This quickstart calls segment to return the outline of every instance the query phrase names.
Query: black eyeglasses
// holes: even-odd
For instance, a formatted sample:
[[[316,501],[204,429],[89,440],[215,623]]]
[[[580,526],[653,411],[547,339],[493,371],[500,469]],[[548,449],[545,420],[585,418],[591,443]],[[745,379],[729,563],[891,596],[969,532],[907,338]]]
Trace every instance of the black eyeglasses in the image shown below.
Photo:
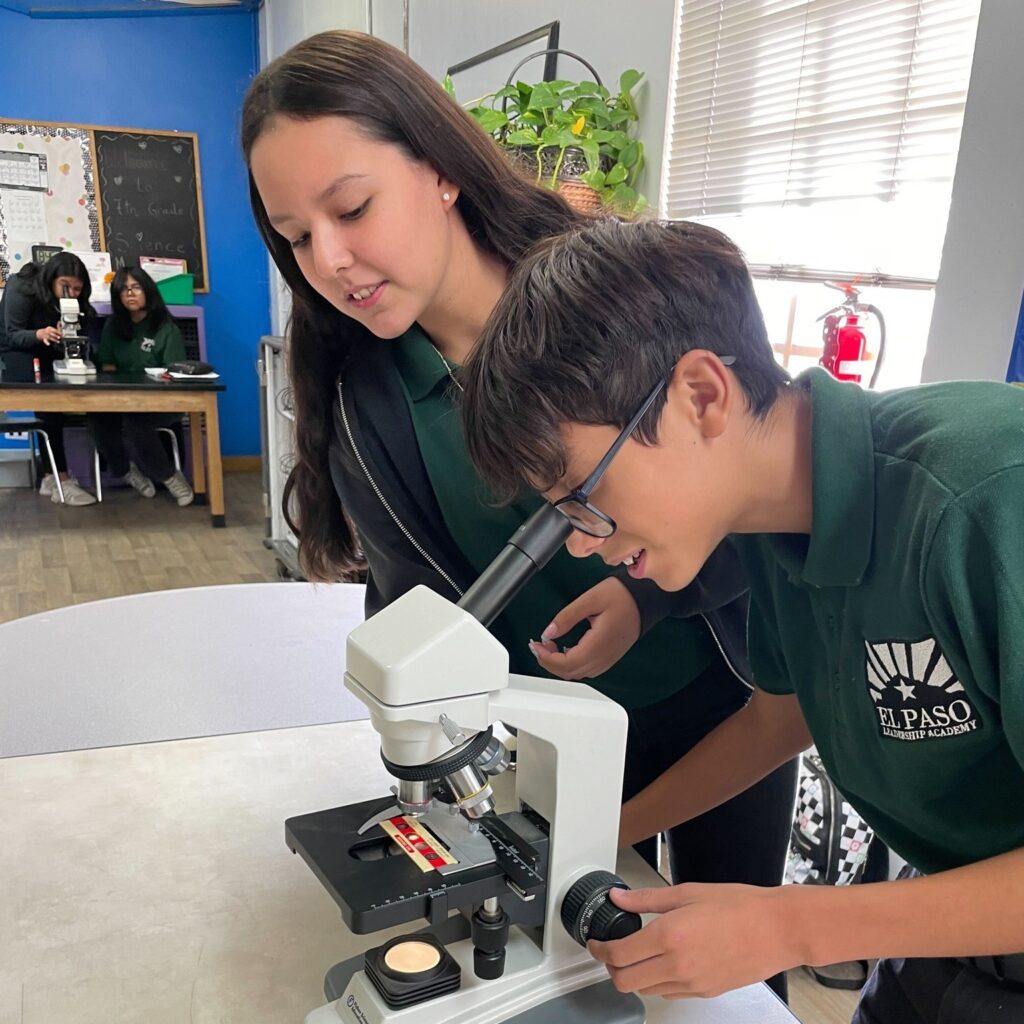
[[[626,425],[596,467],[579,488],[573,490],[565,497],[552,504],[571,524],[574,528],[590,536],[601,538],[608,538],[615,532],[617,525],[614,520],[591,503],[589,498],[615,456],[631,436],[662,390],[667,386],[669,378],[665,377],[659,380],[638,411]],[[735,363],[735,356],[721,356],[719,362],[729,367]]]

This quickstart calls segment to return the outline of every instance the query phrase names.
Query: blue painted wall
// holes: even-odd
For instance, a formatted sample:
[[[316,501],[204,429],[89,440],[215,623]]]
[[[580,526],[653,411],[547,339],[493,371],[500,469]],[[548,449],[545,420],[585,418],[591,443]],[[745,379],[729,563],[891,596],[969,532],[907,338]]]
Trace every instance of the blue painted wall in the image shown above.
[[[258,383],[255,368],[259,337],[269,331],[268,263],[249,211],[246,174],[238,145],[238,114],[247,85],[258,68],[258,24],[255,12],[134,17],[35,19],[0,7],[0,47],[3,85],[0,89],[0,117],[21,119],[191,131],[198,133],[211,293],[195,297],[204,308],[209,356],[229,388],[220,398],[222,449],[225,455],[249,455],[259,453]]]

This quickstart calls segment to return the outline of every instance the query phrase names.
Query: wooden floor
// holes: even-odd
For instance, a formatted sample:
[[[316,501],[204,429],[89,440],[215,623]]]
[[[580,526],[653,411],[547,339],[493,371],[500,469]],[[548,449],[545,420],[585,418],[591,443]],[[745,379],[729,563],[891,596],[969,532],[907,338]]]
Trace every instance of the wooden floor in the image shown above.
[[[270,581],[278,579],[275,558],[262,544],[264,527],[259,473],[229,473],[224,475],[228,528],[215,530],[209,526],[209,508],[197,506],[179,509],[162,489],[154,499],[143,499],[129,489],[108,490],[103,504],[79,508],[62,507],[26,489],[0,489],[0,622],[72,604],[149,591],[205,585]],[[848,1024],[857,995],[823,988],[804,970],[790,971],[790,1004],[803,1024]]]
[[[27,489],[0,489],[0,621],[103,598],[157,590],[217,584],[258,582],[277,580],[275,558],[262,544],[264,525],[259,473],[225,473],[227,529],[211,529],[208,506],[178,507],[162,488],[154,499],[144,499],[128,488],[107,489],[103,503],[84,507],[59,506]]]
[[[789,1001],[791,1009],[803,1024],[849,1024],[860,993],[830,989],[818,983],[807,970],[801,968],[789,972]]]

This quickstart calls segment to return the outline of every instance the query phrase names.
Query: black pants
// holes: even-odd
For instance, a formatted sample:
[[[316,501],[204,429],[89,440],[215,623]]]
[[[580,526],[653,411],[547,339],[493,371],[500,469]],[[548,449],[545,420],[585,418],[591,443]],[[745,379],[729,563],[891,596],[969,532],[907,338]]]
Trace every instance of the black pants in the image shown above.
[[[956,959],[949,958],[891,959],[881,959],[867,982],[851,1024],[1016,1024],[1024,1019],[1024,990],[1007,985]]]
[[[798,764],[796,759],[779,768],[751,788],[709,812],[666,833],[672,882],[742,883],[766,886],[781,885],[792,828],[796,791]],[[629,800],[661,775],[726,718],[746,705],[751,691],[735,677],[723,660],[718,658],[706,671],[678,693],[659,703],[630,712],[622,799]],[[656,867],[657,840],[650,838],[635,847],[648,863]],[[784,974],[768,981],[781,998],[787,998]]]
[[[971,965],[955,958],[881,959],[864,988],[851,1024],[990,1024],[1016,1024],[1024,1019],[1024,985],[1003,982]],[[908,865],[901,870],[899,878],[916,877],[919,873]]]
[[[105,460],[108,470],[115,476],[125,476],[129,470],[129,461],[134,462],[141,472],[155,482],[164,482],[174,474],[174,465],[166,450],[156,428],[170,426],[180,421],[180,415],[172,413],[96,413],[87,415],[87,421],[98,449]]]
[[[43,422],[47,433],[58,473],[67,472],[67,462],[63,434],[64,428],[69,418],[66,414],[55,412],[40,412],[34,414],[36,418]],[[45,450],[45,446],[40,437],[39,442],[41,459],[44,475],[53,472]]]

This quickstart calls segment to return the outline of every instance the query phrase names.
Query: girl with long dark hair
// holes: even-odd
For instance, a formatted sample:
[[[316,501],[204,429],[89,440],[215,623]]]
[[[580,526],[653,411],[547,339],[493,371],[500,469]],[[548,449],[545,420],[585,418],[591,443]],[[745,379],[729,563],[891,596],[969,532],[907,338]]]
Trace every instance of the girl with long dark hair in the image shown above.
[[[297,461],[285,492],[305,572],[312,579],[336,579],[364,563],[368,568],[366,611],[369,615],[421,583],[456,600],[541,500],[531,495],[503,509],[494,506],[467,458],[458,411],[459,372],[502,291],[510,268],[535,242],[583,223],[559,196],[526,180],[436,82],[403,53],[372,37],[341,31],[318,34],[298,44],[256,76],[242,114],[242,145],[250,170],[251,201],[259,230],[293,295],[287,356],[295,405]],[[584,679],[626,707],[630,717],[624,796],[636,794],[749,697],[749,689],[727,666],[702,618],[664,619],[664,598],[654,587],[562,553],[522,591],[491,629],[509,650],[513,671]],[[673,831],[669,844],[673,875],[678,881],[723,880],[777,885],[781,880],[795,787],[795,769],[789,765],[708,817]],[[591,626],[563,653],[552,643],[566,623],[586,618]],[[650,861],[657,855],[652,841],[642,851]],[[734,579],[734,597],[746,586]]]
[[[45,264],[28,263],[7,280],[0,303],[0,360],[4,381],[31,383],[34,379],[33,361],[38,358],[41,374],[52,375],[53,363],[62,357],[60,299],[64,297],[76,299],[79,306],[83,333],[94,312],[90,304],[91,284],[87,271],[80,258],[68,252],[54,254]],[[59,412],[42,412],[35,415],[45,423],[61,485],[59,492],[52,473],[44,473],[39,493],[60,504],[62,491],[64,504],[74,506],[92,505],[97,499],[81,487],[68,471],[63,432],[67,417]]]
[[[135,373],[150,368],[164,367],[186,359],[182,336],[153,280],[145,271],[135,266],[118,270],[111,285],[111,314],[105,321],[97,358],[102,370]],[[193,501],[193,490],[180,470],[176,470],[157,431],[180,421],[181,416],[171,413],[95,413],[88,416],[90,429],[111,473],[121,477],[142,497],[151,498],[155,495],[155,481],[162,482],[180,507]]]

